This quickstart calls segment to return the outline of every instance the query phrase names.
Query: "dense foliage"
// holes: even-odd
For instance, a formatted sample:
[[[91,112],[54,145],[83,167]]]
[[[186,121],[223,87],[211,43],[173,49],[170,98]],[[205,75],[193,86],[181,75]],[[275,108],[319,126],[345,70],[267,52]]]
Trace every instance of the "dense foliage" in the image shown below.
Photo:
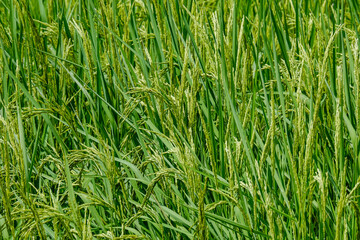
[[[360,154],[360,3],[356,0],[321,1],[299,0],[198,0],[122,0],[118,1],[70,0],[0,0],[0,239],[308,239],[360,239]]]

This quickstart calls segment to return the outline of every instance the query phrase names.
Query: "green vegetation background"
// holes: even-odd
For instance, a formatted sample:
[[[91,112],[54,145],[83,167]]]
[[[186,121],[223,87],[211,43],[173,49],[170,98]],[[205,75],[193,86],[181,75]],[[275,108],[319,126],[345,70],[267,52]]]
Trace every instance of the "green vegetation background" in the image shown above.
[[[217,1],[173,0],[131,0],[109,1],[78,0],[0,0],[0,239],[322,239],[360,239],[359,179],[360,173],[360,64],[360,3],[356,0],[280,0],[221,0]]]

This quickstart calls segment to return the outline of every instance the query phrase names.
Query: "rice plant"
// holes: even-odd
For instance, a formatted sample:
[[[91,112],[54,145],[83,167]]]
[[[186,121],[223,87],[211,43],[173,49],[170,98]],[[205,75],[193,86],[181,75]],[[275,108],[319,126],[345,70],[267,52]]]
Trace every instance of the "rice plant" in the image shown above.
[[[121,0],[117,1],[101,0],[0,0],[0,239],[297,239],[360,239],[360,3],[356,0],[320,1],[298,0]]]

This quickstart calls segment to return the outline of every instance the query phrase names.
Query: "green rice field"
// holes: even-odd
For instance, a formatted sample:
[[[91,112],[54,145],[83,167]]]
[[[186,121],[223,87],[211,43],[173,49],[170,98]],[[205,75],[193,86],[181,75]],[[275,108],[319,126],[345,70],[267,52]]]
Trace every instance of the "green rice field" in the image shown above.
[[[0,240],[90,239],[229,240],[244,239],[360,239],[360,2],[355,0],[66,0],[0,0]]]

